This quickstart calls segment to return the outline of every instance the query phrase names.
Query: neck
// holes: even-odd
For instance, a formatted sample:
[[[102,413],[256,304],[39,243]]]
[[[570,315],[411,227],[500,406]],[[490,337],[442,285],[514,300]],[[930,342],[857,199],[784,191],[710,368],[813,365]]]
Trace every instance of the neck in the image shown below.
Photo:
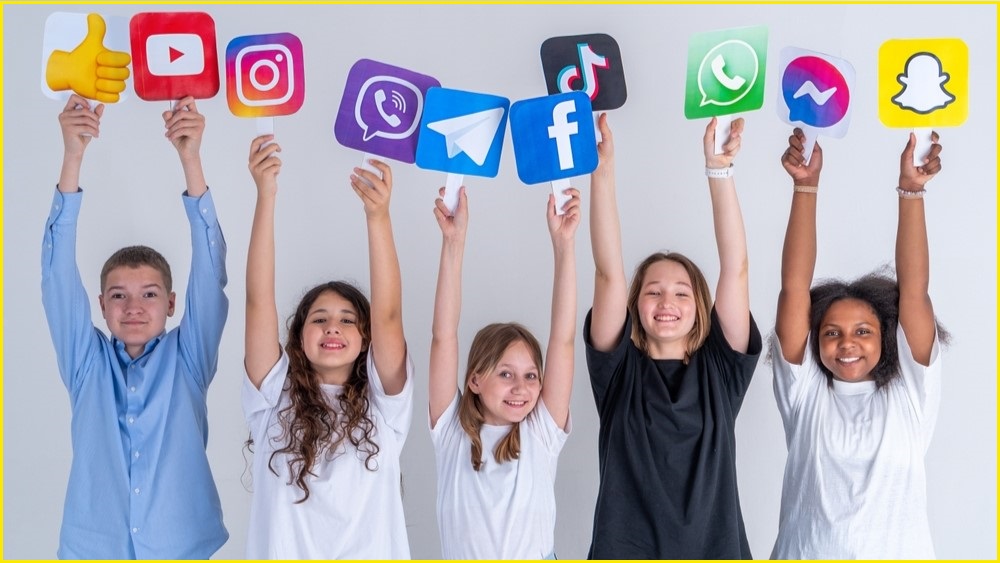
[[[655,342],[657,341],[647,340],[647,348],[648,354],[652,359],[663,360],[683,360],[686,355],[686,350],[685,341]]]

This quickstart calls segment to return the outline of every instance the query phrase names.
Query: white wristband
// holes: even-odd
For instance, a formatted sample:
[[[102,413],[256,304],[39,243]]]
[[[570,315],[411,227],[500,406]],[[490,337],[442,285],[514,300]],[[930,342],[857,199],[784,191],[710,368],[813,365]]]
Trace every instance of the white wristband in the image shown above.
[[[731,178],[734,174],[734,167],[732,164],[728,167],[724,168],[713,168],[705,167],[705,173],[708,178]]]

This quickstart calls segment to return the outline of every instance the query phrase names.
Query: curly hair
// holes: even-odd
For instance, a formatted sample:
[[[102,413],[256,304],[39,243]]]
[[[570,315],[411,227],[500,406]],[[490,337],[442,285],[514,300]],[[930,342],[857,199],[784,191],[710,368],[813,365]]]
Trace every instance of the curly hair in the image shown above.
[[[638,303],[645,275],[648,270],[653,264],[663,261],[671,261],[680,265],[687,271],[692,283],[692,290],[696,308],[695,321],[686,343],[685,356],[682,361],[687,364],[695,351],[700,348],[707,338],[711,327],[711,311],[712,305],[711,294],[706,280],[700,269],[687,257],[677,252],[664,253],[657,252],[644,259],[636,268],[630,287],[627,300],[627,309],[632,318],[632,342],[644,353],[649,355],[647,335],[642,323],[638,308]]]
[[[867,304],[878,319],[881,333],[881,355],[879,363],[870,371],[878,389],[883,388],[899,375],[900,371],[897,342],[897,330],[899,315],[899,287],[891,268],[885,267],[865,275],[851,282],[846,282],[838,279],[822,280],[810,290],[811,305],[809,323],[811,337],[808,344],[814,357],[820,359],[820,353],[818,333],[829,308],[835,303],[845,299],[855,299]],[[939,342],[946,343],[950,340],[950,333],[935,319]],[[819,360],[819,367],[827,379],[828,385],[833,386],[834,374]]]
[[[316,475],[312,471],[319,458],[332,459],[345,440],[366,455],[365,468],[371,471],[376,471],[379,447],[374,440],[375,426],[369,414],[367,356],[371,342],[370,321],[370,305],[366,297],[353,285],[339,280],[315,286],[305,294],[294,313],[288,320],[288,337],[285,349],[289,357],[289,367],[285,386],[289,394],[291,404],[277,414],[282,427],[281,441],[286,444],[272,453],[268,466],[277,475],[272,464],[280,454],[288,454],[289,485],[294,484],[305,493],[295,504],[305,502],[310,496],[308,477]],[[355,360],[351,374],[338,397],[340,415],[327,401],[320,387],[320,379],[302,348],[302,335],[307,315],[314,302],[323,294],[328,292],[335,293],[350,302],[357,312],[357,326],[362,338],[361,352]]]
[[[485,421],[484,407],[479,396],[471,391],[470,385],[474,375],[487,376],[500,362],[504,353],[513,343],[524,342],[540,372],[540,377],[543,377],[543,360],[540,344],[527,328],[517,323],[493,323],[483,328],[476,334],[470,348],[465,385],[458,408],[459,421],[472,442],[471,451],[471,461],[473,469],[478,472],[483,466],[483,456],[480,430]],[[520,449],[519,423],[515,423],[506,436],[500,440],[492,453],[499,464],[519,458]],[[544,385],[544,379],[540,379],[539,383]]]

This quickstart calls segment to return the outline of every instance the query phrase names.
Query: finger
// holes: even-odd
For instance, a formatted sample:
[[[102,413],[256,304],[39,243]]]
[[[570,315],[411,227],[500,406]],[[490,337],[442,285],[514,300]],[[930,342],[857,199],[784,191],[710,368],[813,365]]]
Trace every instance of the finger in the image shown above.
[[[924,160],[926,162],[933,160],[938,157],[942,150],[942,146],[939,144],[933,144],[930,150]]]
[[[356,167],[353,170],[355,175],[365,179],[371,184],[370,188],[374,189],[376,185],[383,183],[383,178],[377,174],[367,169]],[[377,162],[373,160],[369,162]],[[366,183],[366,187],[368,187]]]
[[[95,87],[98,92],[111,93],[119,93],[125,90],[125,82],[120,80],[111,80],[98,78],[95,82]]]
[[[931,137],[932,143],[938,143],[939,141],[939,136],[937,132],[936,131],[932,131],[931,133]]]
[[[730,132],[730,136],[736,136],[741,135],[744,129],[745,125],[745,118],[738,118],[732,122]]]
[[[86,43],[102,46],[106,31],[106,24],[102,17],[96,13],[90,13],[87,17],[87,22],[88,28],[87,35],[83,43],[88,44]]]
[[[98,68],[105,67],[113,67],[128,72],[127,67],[131,61],[131,57],[128,53],[117,51],[105,50],[98,53],[96,57],[96,61]]]
[[[112,93],[97,91],[95,96],[98,101],[108,103],[115,103],[119,101],[120,96],[116,93]]]
[[[79,108],[89,108],[89,103],[85,99],[80,96],[76,94],[72,94],[63,109],[63,112],[69,112]]]
[[[102,117],[105,109],[105,105],[103,104],[96,104],[98,105],[94,108],[93,113],[97,116],[98,120]]]
[[[788,142],[789,147],[801,152],[804,147],[804,139],[800,135],[801,131],[797,128],[795,133],[789,137]]]
[[[438,189],[440,198],[443,198],[445,194],[446,190],[446,187],[443,186]]]
[[[392,186],[392,173],[391,169],[389,165],[381,161],[374,159],[370,159],[369,162],[381,172],[382,176],[381,180],[388,186]]]
[[[187,109],[187,111],[193,113],[191,114],[199,115],[196,100],[193,96],[186,96],[179,101],[174,108],[178,110],[183,109]]]
[[[124,81],[129,77],[130,73],[127,68],[119,68],[108,66],[98,66],[96,70],[96,77],[111,80]]]

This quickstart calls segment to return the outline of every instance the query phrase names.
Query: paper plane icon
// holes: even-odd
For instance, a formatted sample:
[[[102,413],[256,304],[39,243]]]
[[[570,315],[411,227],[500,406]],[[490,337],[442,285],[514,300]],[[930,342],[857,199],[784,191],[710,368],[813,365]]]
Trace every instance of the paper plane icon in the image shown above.
[[[453,158],[462,151],[479,166],[483,165],[487,157],[494,138],[505,112],[505,108],[498,107],[470,114],[455,117],[427,124],[428,128],[445,136],[445,141],[448,158]]]

